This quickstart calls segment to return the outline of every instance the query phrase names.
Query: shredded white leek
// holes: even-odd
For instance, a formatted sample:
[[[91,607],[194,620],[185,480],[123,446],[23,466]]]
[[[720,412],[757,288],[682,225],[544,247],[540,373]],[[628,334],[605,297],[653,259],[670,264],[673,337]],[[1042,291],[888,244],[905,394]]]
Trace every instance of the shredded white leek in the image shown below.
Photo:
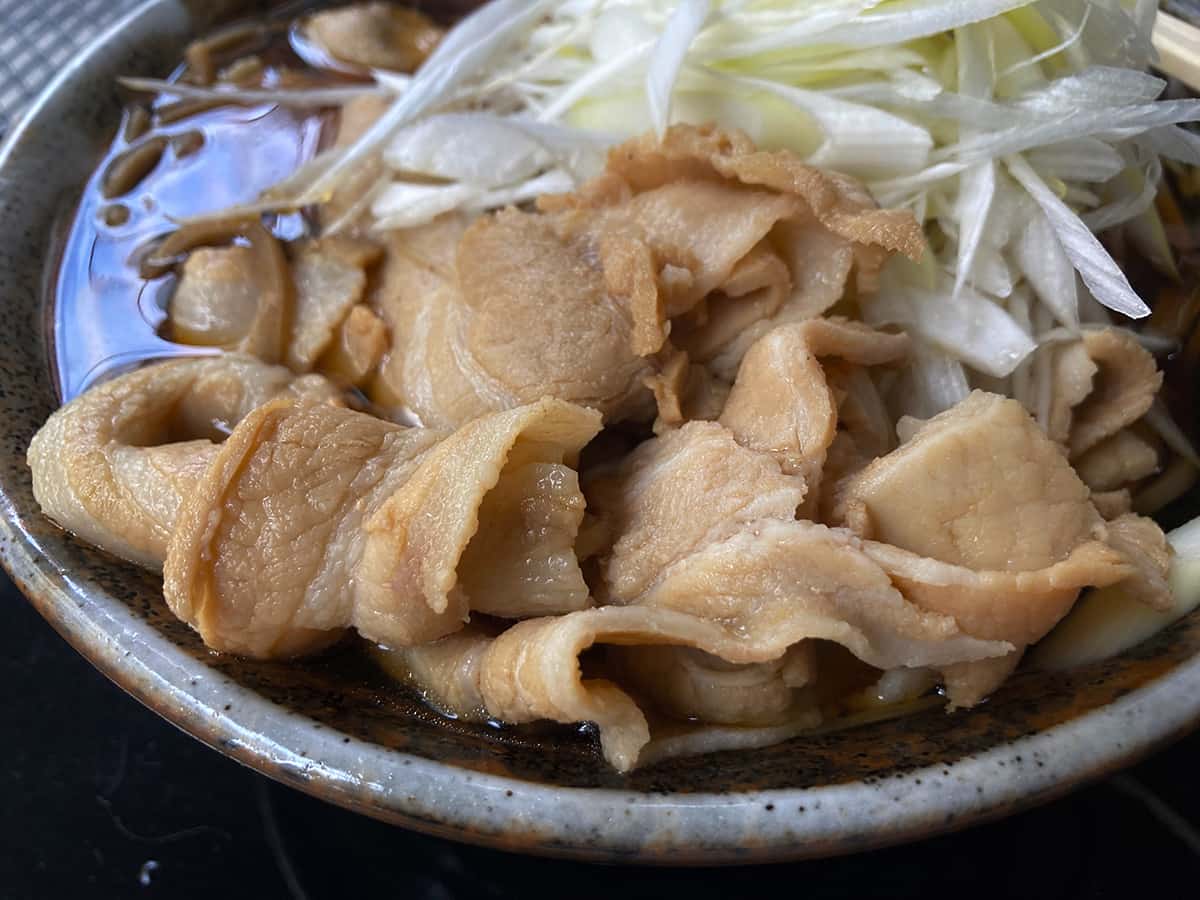
[[[863,311],[870,320],[903,323],[923,345],[922,409],[960,394],[959,373],[972,383],[1022,383],[1034,408],[1044,405],[1046,361],[1033,358],[1043,332],[1112,321],[1107,310],[1136,319],[1149,311],[1095,235],[1103,229],[1126,225],[1133,242],[1169,271],[1174,265],[1153,205],[1163,157],[1200,164],[1200,138],[1179,126],[1200,120],[1200,100],[1160,100],[1165,82],[1151,74],[1154,2],[1136,0],[493,0],[455,27],[415,77],[376,73],[376,85],[337,91],[386,93],[395,99],[379,121],[355,143],[328,153],[269,194],[258,207],[282,210],[325,201],[365,165],[383,159],[382,176],[351,211],[368,213],[379,230],[420,224],[444,209],[475,210],[527,198],[536,187],[571,188],[596,172],[612,142],[677,122],[707,122],[744,129],[761,147],[790,149],[814,163],[862,178],[882,205],[908,208],[924,222],[933,256],[920,270],[884,279],[884,292]],[[258,92],[142,83],[140,89],[214,92],[215,97],[306,105],[336,99],[327,91]],[[1013,316],[1013,303],[1028,297],[1029,315]]]
[[[247,105],[267,104],[298,108],[318,108],[340,105],[366,95],[389,96],[395,89],[376,84],[335,88],[305,89],[252,89],[236,86],[205,87],[150,78],[125,77],[118,80],[121,85],[131,90],[188,99]]]

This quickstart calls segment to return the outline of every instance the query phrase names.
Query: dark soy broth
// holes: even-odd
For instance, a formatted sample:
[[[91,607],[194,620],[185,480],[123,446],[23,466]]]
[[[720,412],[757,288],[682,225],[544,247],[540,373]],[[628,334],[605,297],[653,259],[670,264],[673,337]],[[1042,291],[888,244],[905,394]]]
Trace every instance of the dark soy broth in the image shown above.
[[[280,107],[224,107],[192,116],[138,138],[138,143],[160,135],[194,142],[196,133],[204,139],[199,149],[180,157],[177,141],[169,143],[156,167],[129,193],[106,201],[101,184],[111,162],[129,148],[120,136],[86,188],[64,251],[56,285],[53,315],[53,354],[58,385],[65,402],[98,380],[147,360],[207,351],[170,342],[159,336],[175,281],[173,274],[145,281],[139,274],[138,260],[153,244],[176,228],[175,221],[252,201],[315,154],[322,135],[322,117],[294,113]],[[298,237],[303,224],[295,217],[283,217],[275,229],[281,238]]]

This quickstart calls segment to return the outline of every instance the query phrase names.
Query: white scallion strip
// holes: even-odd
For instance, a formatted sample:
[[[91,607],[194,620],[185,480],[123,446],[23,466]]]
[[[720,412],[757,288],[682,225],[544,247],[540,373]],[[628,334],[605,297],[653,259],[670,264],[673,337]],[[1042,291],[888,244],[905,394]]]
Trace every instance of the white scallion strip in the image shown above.
[[[1139,106],[1151,103],[1161,95],[1166,86],[1166,82],[1146,72],[1101,66],[1092,66],[1077,74],[1063,77],[1016,100],[1014,106],[1042,115],[1057,115],[1074,113],[1082,109],[1104,110],[1116,107]]]
[[[1160,100],[1165,82],[1145,70],[1152,57],[1153,0],[494,0],[458,24],[414,77],[377,71],[374,86],[257,94],[234,88],[174,86],[196,97],[309,105],[371,91],[396,98],[380,120],[351,146],[328,151],[245,210],[283,210],[326,201],[361,167],[386,161],[381,176],[354,206],[356,216],[373,209],[377,229],[418,222],[449,203],[462,212],[530,199],[537,188],[564,190],[594,174],[608,144],[677,121],[742,128],[764,149],[790,149],[812,163],[861,177],[881,204],[911,209],[927,230],[932,259],[924,280],[884,279],[884,295],[863,305],[910,325],[925,347],[957,366],[966,382],[1010,390],[1016,368],[1057,322],[1066,333],[1115,321],[1107,309],[1138,317],[1147,310],[1095,235],[1100,229],[1123,227],[1128,243],[1168,273],[1175,263],[1153,203],[1161,156],[1200,165],[1200,138],[1179,125],[1200,120],[1200,100]],[[1032,407],[1043,407],[1049,351],[1037,354],[1018,377]],[[1026,299],[1031,307],[1019,323],[1004,307]],[[143,81],[139,85],[171,95],[167,84]]]
[[[832,97],[822,93],[743,76],[712,77],[709,83],[736,86],[773,95],[791,104],[811,117],[824,134],[824,142],[808,157],[811,163],[866,177],[883,170],[916,172],[926,166],[933,141],[929,131],[886,111]],[[880,146],[888,147],[888,162],[884,165],[879,153]]]
[[[907,417],[919,420],[928,419],[952,407],[967,397],[971,389],[962,364],[933,347],[917,339],[908,365],[893,395],[893,415],[898,420]]]
[[[480,193],[478,189],[463,184],[443,185],[419,184],[404,182],[395,182],[382,189],[371,205],[371,211],[380,222],[385,222],[389,228],[405,228],[423,224],[442,214],[449,212],[468,202]]]
[[[653,127],[660,136],[664,134],[669,124],[672,94],[679,72],[690,46],[703,26],[710,12],[710,0],[681,0],[668,20],[665,28],[654,49],[646,77],[646,93]]]
[[[853,22],[826,31],[821,37],[823,43],[863,47],[905,42],[927,37],[991,18],[1030,4],[1032,0],[923,0],[899,0],[886,5],[883,12],[865,14]]]
[[[1037,347],[1029,333],[995,302],[967,286],[955,293],[952,279],[940,273],[931,289],[905,278],[901,273],[912,267],[902,263],[892,265],[886,270],[879,294],[863,304],[863,316],[868,323],[876,325],[898,325],[915,334],[945,354],[993,377],[1007,377]],[[956,309],[956,315],[947,315],[947,309]]]
[[[322,202],[331,194],[357,163],[370,157],[385,144],[400,127],[446,99],[469,79],[477,76],[500,54],[511,47],[519,35],[530,28],[552,4],[547,0],[494,0],[461,21],[449,32],[412,80],[407,91],[313,184],[302,195],[299,205]]]
[[[561,164],[585,177],[595,174],[602,165],[604,150],[611,141],[604,136],[521,118],[480,112],[466,112],[430,116],[400,130],[383,150],[383,160],[394,170],[489,187],[503,185],[530,177],[553,164]]]
[[[1200,167],[1200,136],[1175,125],[1156,128],[1152,128],[1139,138],[1151,151],[1170,159]]]
[[[1146,164],[1142,170],[1132,169],[1123,172],[1116,184],[1119,189],[1122,181],[1133,188],[1105,205],[1081,214],[1082,221],[1093,231],[1099,232],[1134,219],[1153,207],[1162,175],[1161,161],[1155,155]]]
[[[292,89],[254,89],[228,85],[204,87],[150,78],[124,77],[117,80],[121,85],[131,90],[203,101],[212,101],[240,105],[274,104],[294,108],[318,108],[338,106],[363,96],[390,96],[398,92],[393,87],[378,84],[332,88]]]
[[[1026,226],[1013,244],[1013,257],[1019,269],[1034,290],[1039,300],[1051,310],[1058,321],[1070,331],[1078,332],[1079,318],[1075,271],[1046,216],[1039,210],[1035,210]]]
[[[823,35],[833,28],[847,24],[865,12],[878,6],[882,0],[858,0],[854,2],[832,4],[824,8],[814,7],[809,15],[785,23],[774,29],[766,29],[756,32],[754,37],[741,40],[719,40],[723,35],[717,34],[698,49],[697,57],[704,60],[725,60],[790,49]]]
[[[959,230],[954,289],[957,296],[972,274],[976,255],[981,243],[996,192],[996,165],[991,159],[974,164],[963,172],[959,180],[959,191],[955,206]],[[983,26],[967,26],[956,30],[956,46],[959,89],[964,96],[985,100],[990,99],[995,77],[993,65],[994,56],[990,32]]]
[[[1092,12],[1092,8],[1089,4],[1085,9],[1078,25],[1072,29],[1069,35],[1059,43],[1026,59],[1014,63],[998,73],[997,78],[1002,79],[1014,74],[1037,66],[1044,61],[1052,58],[1075,46],[1081,38],[1086,28]]]
[[[550,103],[539,112],[538,118],[545,122],[553,121],[564,115],[575,105],[591,95],[617,76],[627,72],[629,68],[650,55],[654,45],[653,42],[646,42],[629,48],[623,53],[595,66],[565,89]]]
[[[1026,153],[1026,158],[1032,167],[1044,176],[1094,183],[1103,183],[1115,177],[1127,167],[1127,160],[1109,144],[1094,138],[1078,138],[1036,148]]]
[[[1053,192],[1020,156],[1012,156],[1004,160],[1010,173],[1029,193],[1042,210],[1051,225],[1067,256],[1097,300],[1107,307],[1132,318],[1144,318],[1151,311],[1132,289],[1127,278],[1083,221]]]
[[[1171,607],[1162,611],[1155,610],[1131,596],[1121,583],[1087,593],[1063,621],[1029,653],[1028,661],[1037,668],[1054,671],[1072,668],[1112,657],[1140,643],[1200,606],[1200,519],[1196,519],[1167,534],[1167,538],[1175,553],[1170,565]]]
[[[939,150],[933,155],[936,160],[955,160],[968,163],[1017,153],[1037,147],[1072,139],[1095,136],[1105,140],[1118,140],[1134,137],[1151,129],[1200,119],[1200,100],[1178,100],[1111,109],[1086,109],[1053,117],[1035,124],[1014,126],[989,134],[982,134]]]

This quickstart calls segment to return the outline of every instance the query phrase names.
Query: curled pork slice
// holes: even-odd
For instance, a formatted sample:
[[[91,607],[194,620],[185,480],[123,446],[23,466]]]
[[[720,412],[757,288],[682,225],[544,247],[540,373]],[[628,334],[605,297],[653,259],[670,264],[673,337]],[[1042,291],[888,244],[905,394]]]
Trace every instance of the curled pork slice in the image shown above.
[[[270,362],[284,362],[296,372],[311,372],[319,356],[332,344],[340,325],[364,296],[367,279],[366,270],[379,258],[380,248],[366,242],[334,237],[305,242],[295,246],[289,263],[274,237],[256,223],[230,222],[216,228],[189,226],[170,239],[181,245],[192,242],[215,242],[249,234],[252,246],[198,247],[188,254],[168,310],[171,335],[178,342],[240,350]]]
[[[1158,449],[1130,429],[1125,428],[1098,443],[1073,462],[1075,469],[1083,481],[1095,492],[1115,491],[1156,473],[1161,468]]]
[[[966,632],[989,640],[1003,640],[1022,648],[1042,638],[1072,607],[1082,587],[1104,586],[1126,579],[1133,571],[1122,552],[1094,540],[1080,545],[1064,559],[1033,571],[981,570],[930,559],[884,543],[866,542],[864,552],[888,573],[905,594],[921,607],[952,617]]]
[[[396,274],[385,267],[383,294],[404,297],[389,315],[394,344],[380,376],[387,392],[429,426],[453,427],[476,416],[548,395],[600,409],[608,423],[653,418],[652,388],[663,395],[670,385],[653,381],[679,350],[689,355],[689,366],[722,357],[721,377],[730,382],[748,342],[735,343],[756,323],[812,318],[841,297],[855,261],[863,273],[877,269],[889,251],[921,252],[921,230],[907,213],[879,211],[860,187],[838,176],[809,168],[787,154],[758,154],[745,136],[678,125],[663,138],[641,138],[611,150],[606,172],[573,194],[543,197],[534,213],[508,209],[475,221],[459,238],[453,265],[431,265],[432,275],[393,288],[385,282]],[[678,387],[681,369],[670,384]]]
[[[644,594],[669,566],[738,529],[741,525],[767,519],[792,520],[805,492],[804,480],[785,474],[774,457],[741,446],[729,430],[714,422],[692,422],[639,446],[614,469],[597,476],[586,485],[589,507],[615,541],[600,561],[606,601],[627,604]]]
[[[1051,402],[1046,431],[1052,439],[1065,446],[1070,439],[1073,410],[1089,396],[1099,367],[1091,358],[1082,340],[1061,345],[1055,350],[1052,365],[1052,383]]]
[[[1061,452],[1016,401],[977,391],[956,406],[923,424],[911,439],[843,483],[839,494],[846,519],[858,534],[871,539],[865,550],[890,574],[904,593],[919,606],[953,617],[967,633],[1024,647],[1041,638],[1069,611],[1083,586],[1103,586],[1126,578],[1131,572],[1122,553],[1105,543],[1106,530],[1088,492]],[[950,686],[952,703],[963,706],[978,698],[982,675],[957,669]],[[997,678],[1007,674],[997,663],[987,669]],[[954,695],[954,682],[965,685],[963,695]]]
[[[380,317],[367,306],[362,304],[353,307],[334,335],[333,341],[318,362],[318,368],[327,375],[357,387],[365,384],[378,368],[388,347],[388,334],[387,329]]]
[[[681,179],[721,180],[801,198],[816,218],[831,232],[865,248],[873,248],[920,257],[923,241],[921,231],[906,212],[878,209],[864,188],[848,177],[808,166],[788,151],[759,151],[745,133],[708,126],[697,127],[678,125],[668,129],[661,141],[650,133],[611,150],[607,168],[637,191],[644,192]]]
[[[150,568],[161,567],[180,507],[220,449],[215,442],[256,407],[277,396],[302,396],[331,403],[340,403],[340,394],[320,376],[295,377],[290,371],[248,357],[226,356],[156,363],[92,388],[52,414],[31,442],[28,454],[35,496],[45,513],[60,525],[93,545]]]
[[[246,418],[224,444],[180,514],[164,569],[164,594],[174,613],[197,629],[211,648],[260,658],[296,656],[324,647],[351,626],[370,640],[394,646],[433,640],[460,629],[472,609],[514,617],[566,612],[586,607],[589,595],[572,550],[584,509],[572,467],[579,450],[599,429],[598,414],[558,401],[546,401],[478,419],[450,435],[427,429],[406,429],[361,413],[286,402],[268,403]]]
[[[311,371],[320,355],[333,343],[339,327],[364,296],[367,282],[367,269],[378,260],[382,251],[374,244],[337,237],[329,237],[303,243],[294,252],[291,265],[295,291],[295,307],[287,358],[288,366],[298,372]]]
[[[171,338],[176,342],[204,346],[233,347],[251,330],[259,302],[260,291],[255,270],[255,253],[248,247],[235,245],[223,248],[200,247],[191,253],[183,265],[179,282],[168,308]]]
[[[840,643],[866,664],[882,669],[927,667],[994,657],[1010,651],[1013,645],[1002,638],[975,639],[948,615],[919,608],[897,591],[888,576],[849,532],[805,521],[766,520],[746,526],[729,537],[711,543],[666,570],[656,584],[636,601],[639,606],[680,611],[708,620],[724,622],[740,637],[739,651],[717,654],[734,663],[772,660],[803,639],[816,638]]]
[[[742,445],[775,456],[784,472],[801,476],[808,487],[810,504],[815,504],[820,475],[838,426],[838,404],[820,359],[836,358],[860,366],[895,363],[906,357],[910,343],[905,335],[883,333],[847,320],[823,318],[782,326],[766,334],[747,352],[720,420]]]
[[[1162,530],[1152,519],[1128,513],[1115,518],[1108,525],[1108,543],[1122,553],[1126,560],[1133,568],[1133,573],[1119,584],[1121,589],[1130,597],[1156,610],[1169,610],[1173,602],[1168,576],[1174,552]]]
[[[676,350],[667,354],[659,372],[646,378],[644,382],[652,391],[658,414],[654,424],[655,433],[660,434],[690,421],[710,421],[718,418],[726,405],[730,390],[730,385],[714,377],[705,366],[692,363],[686,352]]]
[[[1012,645],[967,638],[950,618],[916,610],[894,589],[882,571],[854,549],[853,538],[807,522],[770,522],[716,545],[675,567],[663,584],[636,605],[604,607],[519,623],[494,638],[479,630],[471,637],[397,651],[410,672],[439,677],[423,684],[439,704],[465,716],[484,709],[488,717],[515,724],[539,720],[597,723],[605,757],[622,772],[634,766],[652,736],[646,715],[634,696],[650,674],[640,670],[625,682],[621,674],[636,652],[635,668],[668,647],[691,648],[711,673],[725,671],[726,685],[697,692],[695,677],[657,679],[656,702],[700,712],[718,722],[723,719],[778,721],[786,717],[803,678],[788,677],[799,671],[811,678],[811,667],[789,664],[789,649],[813,636],[838,641],[885,666],[937,664],[1005,655]],[[620,660],[608,679],[583,676],[579,655],[596,644],[615,646]],[[770,692],[739,712],[730,699],[746,697],[737,687],[738,681],[770,684]]]
[[[385,2],[367,2],[323,11],[312,16],[307,22],[305,31],[309,39],[337,60],[366,68],[380,68],[405,73],[415,71],[441,40],[442,30],[430,19],[416,10]]]
[[[641,445],[615,470],[595,478],[588,488],[593,510],[617,539],[602,565],[610,601],[627,602],[640,595],[666,566],[745,523],[768,518],[791,520],[807,497],[813,497],[837,426],[837,405],[818,356],[837,356],[862,365],[898,361],[908,350],[906,336],[886,334],[840,319],[818,319],[777,328],[759,340],[745,357],[719,422],[691,422]]]
[[[847,177],[806,166],[791,153],[759,151],[744,133],[707,127],[674,126],[659,141],[651,134],[626,143],[610,152],[608,174],[621,178],[635,194],[651,193],[673,182],[725,182],[752,191],[767,191],[798,200],[793,213],[781,219],[771,232],[769,245],[758,245],[759,258],[732,270],[726,282],[697,281],[717,294],[707,323],[677,340],[696,362],[706,362],[727,381],[732,381],[743,354],[757,339],[774,326],[821,315],[842,297],[852,272],[857,274],[859,290],[874,291],[882,264],[891,252],[919,258],[924,240],[917,224],[904,212],[878,209],[863,187]],[[787,281],[772,275],[768,272],[787,272]],[[782,285],[787,288],[782,297],[771,296]],[[757,307],[751,314],[745,306]]]
[[[227,348],[273,364],[285,361],[295,298],[293,283],[286,256],[279,241],[255,216],[193,222],[169,234],[142,266],[144,276],[159,275],[171,270],[181,257],[186,256],[179,284],[168,308],[168,320],[179,341]],[[218,247],[242,240],[246,245]]]
[[[1086,399],[1072,410],[1071,432],[1068,444],[1071,458],[1075,459],[1098,443],[1136,421],[1148,412],[1162,385],[1163,376],[1149,352],[1139,345],[1132,334],[1112,328],[1085,332],[1083,342],[1091,359],[1098,368],[1091,392]]]
[[[787,677],[796,667],[786,667],[792,652],[812,657],[810,645],[801,643],[791,648],[788,655],[765,663],[732,664],[710,654],[687,647],[612,647],[607,650],[606,661],[621,683],[638,696],[646,698],[659,710],[680,719],[693,719],[712,724],[745,725],[775,724],[787,720],[795,705],[795,691],[806,686],[806,679],[794,680]]]
[[[1148,412],[1161,386],[1163,377],[1150,353],[1141,346],[1132,334],[1114,327],[1084,331],[1079,342],[1058,349],[1054,369],[1054,399],[1051,407],[1048,431],[1053,438],[1065,444],[1073,462],[1102,442],[1138,420]]]

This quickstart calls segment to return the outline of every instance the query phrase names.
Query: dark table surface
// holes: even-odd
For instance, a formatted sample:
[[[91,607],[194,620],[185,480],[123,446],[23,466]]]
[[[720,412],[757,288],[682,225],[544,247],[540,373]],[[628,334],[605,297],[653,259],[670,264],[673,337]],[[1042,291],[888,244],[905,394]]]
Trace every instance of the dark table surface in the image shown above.
[[[0,574],[0,723],[0,897],[4,900],[108,897],[237,898],[321,898],[375,894],[407,900],[554,895],[573,898],[737,897],[777,890],[808,898],[886,896],[894,900],[935,897],[1171,898],[1200,896],[1200,735],[1195,735],[1128,771],[1033,812],[918,844],[833,860],[747,869],[663,870],[603,867],[518,857],[417,835],[340,810],[271,782],[194,741],[121,692],[66,645]]]

